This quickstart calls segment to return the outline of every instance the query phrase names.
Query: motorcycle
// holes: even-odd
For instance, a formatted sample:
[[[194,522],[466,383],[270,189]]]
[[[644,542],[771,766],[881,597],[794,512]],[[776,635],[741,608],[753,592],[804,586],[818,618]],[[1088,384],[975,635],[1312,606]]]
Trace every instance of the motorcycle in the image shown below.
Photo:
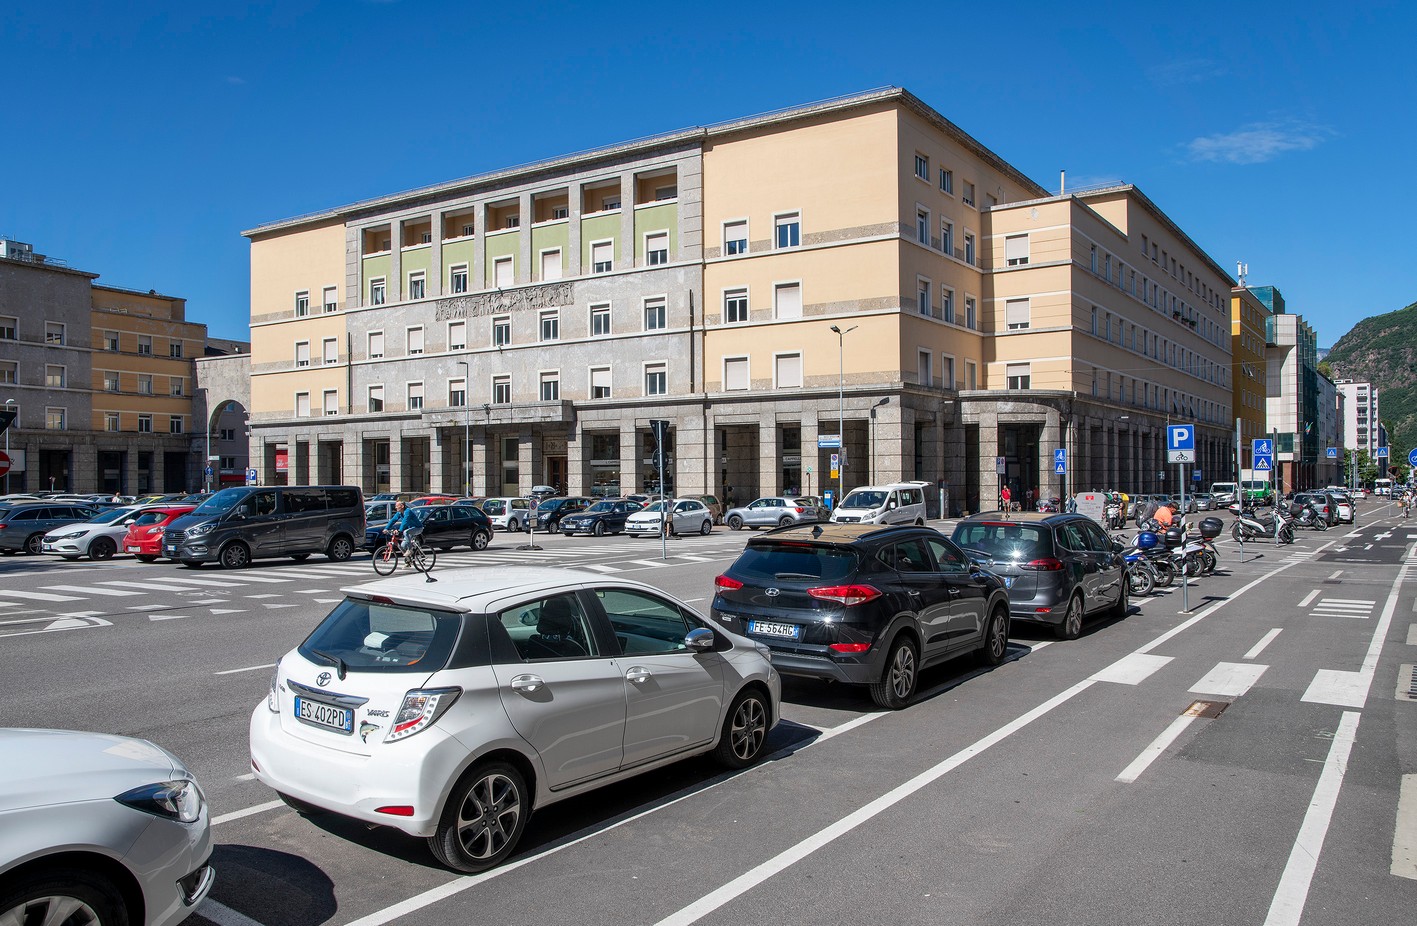
[[[1261,517],[1252,509],[1246,509],[1239,503],[1234,503],[1228,509],[1237,517],[1232,526],[1232,538],[1241,543],[1249,540],[1277,538],[1280,544],[1291,544],[1294,539],[1293,523],[1278,510],[1274,511],[1272,516]]]
[[[1293,523],[1298,526],[1311,528],[1321,532],[1329,529],[1328,517],[1312,503],[1306,504],[1291,502],[1290,507],[1290,514],[1293,519]]]
[[[1126,564],[1126,574],[1129,584],[1129,591],[1132,596],[1143,597],[1151,594],[1159,583],[1159,577],[1145,551],[1133,543],[1129,544],[1126,538],[1120,535],[1112,537],[1114,549],[1123,557]]]

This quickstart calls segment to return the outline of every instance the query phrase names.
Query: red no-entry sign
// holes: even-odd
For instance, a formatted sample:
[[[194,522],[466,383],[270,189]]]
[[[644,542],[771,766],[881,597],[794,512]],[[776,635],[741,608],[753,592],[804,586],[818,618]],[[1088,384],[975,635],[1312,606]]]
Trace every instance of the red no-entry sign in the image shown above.
[[[11,467],[11,460],[9,455],[0,450],[0,476],[3,476],[8,473]]]

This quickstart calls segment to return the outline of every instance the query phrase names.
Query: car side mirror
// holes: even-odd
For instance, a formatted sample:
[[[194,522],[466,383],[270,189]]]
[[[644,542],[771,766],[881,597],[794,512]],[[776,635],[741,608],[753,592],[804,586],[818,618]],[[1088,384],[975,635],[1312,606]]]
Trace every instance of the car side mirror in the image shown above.
[[[716,637],[712,630],[705,628],[696,628],[688,632],[684,639],[684,644],[687,649],[698,652],[705,652],[710,651],[715,647]]]

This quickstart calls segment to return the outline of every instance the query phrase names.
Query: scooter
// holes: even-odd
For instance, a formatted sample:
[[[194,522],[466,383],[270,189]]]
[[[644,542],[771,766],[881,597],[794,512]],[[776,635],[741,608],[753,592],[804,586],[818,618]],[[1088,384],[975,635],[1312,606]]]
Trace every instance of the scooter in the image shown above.
[[[1294,539],[1293,523],[1276,509],[1272,518],[1261,518],[1251,509],[1244,509],[1240,503],[1229,505],[1229,510],[1237,517],[1232,527],[1232,537],[1238,542],[1249,540],[1277,538],[1280,544],[1291,544]]]
[[[1328,518],[1312,504],[1300,504],[1291,502],[1290,513],[1296,526],[1314,529],[1321,532],[1329,529]]]
[[[1159,583],[1159,577],[1146,552],[1121,535],[1112,537],[1114,548],[1123,558],[1126,563],[1126,573],[1131,595],[1140,597],[1151,594]]]

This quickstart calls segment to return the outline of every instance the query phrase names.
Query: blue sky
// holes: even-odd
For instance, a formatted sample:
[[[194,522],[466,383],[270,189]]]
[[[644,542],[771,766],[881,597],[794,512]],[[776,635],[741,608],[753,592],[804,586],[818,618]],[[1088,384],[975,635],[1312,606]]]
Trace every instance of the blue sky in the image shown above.
[[[1245,259],[1252,284],[1276,284],[1328,347],[1360,319],[1417,301],[1417,266],[1408,249],[1414,199],[1417,4],[1016,4],[983,7],[916,3],[748,5],[538,3],[491,9],[470,2],[283,2],[270,3],[35,4],[7,9],[0,23],[7,96],[0,117],[6,175],[0,186],[0,231],[115,285],[186,297],[191,320],[206,322],[214,336],[247,337],[249,250],[239,231],[265,222],[595,146],[894,84],[905,87],[1046,187],[1056,190],[1061,167],[1071,186],[1118,180],[1136,184],[1228,271]]]

